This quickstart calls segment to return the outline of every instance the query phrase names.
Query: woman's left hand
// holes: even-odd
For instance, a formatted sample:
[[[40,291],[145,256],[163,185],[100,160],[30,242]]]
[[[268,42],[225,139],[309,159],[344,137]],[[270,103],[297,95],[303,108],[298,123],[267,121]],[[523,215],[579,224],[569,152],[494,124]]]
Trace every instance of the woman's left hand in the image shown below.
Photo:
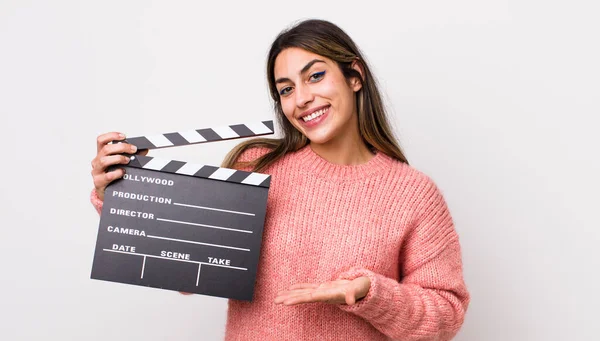
[[[358,300],[366,296],[370,288],[370,278],[363,276],[352,280],[338,280],[319,284],[313,283],[305,283],[292,285],[288,290],[279,292],[275,300],[276,304],[292,305],[306,303],[322,302],[336,304],[346,303],[348,305],[352,305]]]

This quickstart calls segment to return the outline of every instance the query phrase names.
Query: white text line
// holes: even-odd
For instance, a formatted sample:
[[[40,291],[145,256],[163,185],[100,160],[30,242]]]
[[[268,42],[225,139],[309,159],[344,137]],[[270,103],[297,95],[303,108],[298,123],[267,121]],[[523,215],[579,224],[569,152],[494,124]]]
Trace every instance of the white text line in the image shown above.
[[[187,243],[210,246],[221,248],[231,249],[245,251],[251,251],[249,250],[251,249],[228,246],[199,242],[180,239],[171,238],[152,235],[149,235],[146,237],[151,238],[160,239]]]
[[[144,272],[145,266],[146,256],[144,256],[143,261],[142,269],[141,274],[141,279],[143,279]]]
[[[227,230],[236,232],[251,233],[252,233],[252,231],[229,228],[211,225],[202,224],[198,223],[187,222],[174,220],[161,218],[156,218],[156,220],[161,221],[171,222],[174,223],[198,226],[216,229]]]
[[[255,214],[253,213],[244,212],[229,210],[220,209],[208,207],[194,205],[179,203],[173,203],[173,205],[183,206],[186,207],[197,208],[201,209],[217,211],[229,213],[238,214],[242,215],[255,216]]]
[[[197,277],[196,286],[198,286],[199,282],[199,278],[201,266],[201,264],[198,264],[198,270]]]

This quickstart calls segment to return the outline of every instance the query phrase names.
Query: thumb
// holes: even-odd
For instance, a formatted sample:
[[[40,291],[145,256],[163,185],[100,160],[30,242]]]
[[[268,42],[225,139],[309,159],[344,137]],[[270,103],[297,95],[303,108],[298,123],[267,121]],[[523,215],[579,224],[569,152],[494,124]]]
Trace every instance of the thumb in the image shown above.
[[[355,304],[356,301],[355,296],[355,290],[354,286],[350,285],[349,285],[347,290],[346,291],[345,296],[345,300],[347,305],[351,305]]]

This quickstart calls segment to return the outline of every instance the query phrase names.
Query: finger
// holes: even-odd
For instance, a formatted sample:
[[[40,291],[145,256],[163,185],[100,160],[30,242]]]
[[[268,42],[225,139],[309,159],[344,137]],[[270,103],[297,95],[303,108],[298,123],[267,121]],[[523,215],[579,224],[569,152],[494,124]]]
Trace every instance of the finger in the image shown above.
[[[303,289],[315,289],[319,287],[319,284],[313,283],[297,283],[299,284],[295,284],[289,287],[290,290]]]
[[[110,156],[106,156],[96,159],[95,165],[94,163],[93,168],[92,174],[96,175],[102,173],[104,173],[109,166],[120,164],[127,164],[131,161],[127,156],[121,155],[112,155]]]
[[[346,290],[345,297],[345,301],[347,305],[351,305],[355,304],[356,300],[356,296],[355,298],[356,292],[354,286],[348,286]]]
[[[371,287],[371,280],[366,276],[362,276],[353,280],[351,285],[354,289],[354,297],[357,299],[361,299],[365,297],[368,293]]]
[[[348,280],[335,280],[337,281],[326,282],[321,284],[307,283],[301,283],[293,285],[289,288],[297,288],[293,290],[280,291],[276,300],[277,303],[283,302],[291,298],[303,295],[310,293],[318,293],[329,292],[336,295],[336,299],[341,303],[345,302],[345,298],[344,293],[341,288],[348,285],[351,282]]]
[[[103,192],[110,182],[111,182],[122,177],[125,173],[126,172],[122,169],[116,169],[116,170],[104,173],[102,173],[98,174],[93,177],[94,181],[94,185],[97,191],[101,191]]]
[[[180,294],[185,295],[193,295],[193,293],[179,291]]]
[[[314,289],[309,288],[307,289],[303,289],[287,290],[281,291],[277,293],[278,296],[282,296],[295,295],[295,294],[309,292],[317,289]]]
[[[314,283],[300,283],[292,285],[289,289],[291,290],[298,289],[303,289],[312,288],[310,289],[325,288],[334,287],[347,284],[351,281],[347,280],[336,280],[334,281],[326,282],[318,284]]]
[[[98,136],[97,139],[97,152],[99,153],[102,148],[111,141],[120,140],[124,140],[126,135],[118,132],[110,132]]]
[[[99,155],[104,156],[127,153],[128,154],[135,154],[137,151],[137,147],[134,145],[126,143],[115,143],[113,144],[108,144],[103,147],[98,154]]]
[[[282,303],[287,306],[300,304],[313,303],[327,301],[331,300],[333,298],[328,296],[324,296],[322,293],[318,295],[314,292],[310,292],[308,293],[291,297],[285,299]]]
[[[283,305],[292,305],[305,303],[326,302],[335,303],[344,301],[343,293],[341,293],[339,289],[330,288],[332,289],[327,289],[315,291],[292,297],[288,299],[284,300]]]
[[[280,292],[275,299],[275,304],[279,304],[288,299],[295,296],[302,295],[308,293],[309,293],[314,290],[312,289],[303,289],[305,290],[300,290],[288,291]]]
[[[348,280],[335,280],[337,281],[332,281],[323,283],[319,285],[319,288],[327,288],[340,287],[348,284],[351,282]]]

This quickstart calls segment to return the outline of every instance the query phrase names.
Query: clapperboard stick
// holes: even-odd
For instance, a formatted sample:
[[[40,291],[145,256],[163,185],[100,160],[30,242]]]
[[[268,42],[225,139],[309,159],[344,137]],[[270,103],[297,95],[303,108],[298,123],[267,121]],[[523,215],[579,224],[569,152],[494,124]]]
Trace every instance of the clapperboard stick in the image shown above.
[[[141,172],[156,171],[157,180],[166,181],[183,184],[184,192],[178,192],[177,187],[152,193],[147,192],[130,175],[124,177],[125,181],[110,183],[108,189],[114,194],[105,198],[105,207],[101,220],[92,275],[93,278],[125,283],[178,290],[184,285],[194,285],[183,278],[174,283],[160,282],[166,277],[146,279],[147,260],[153,259],[198,264],[197,272],[194,276],[195,287],[183,287],[209,295],[242,299],[251,299],[263,228],[268,190],[270,186],[270,175],[139,155],[124,154],[131,158],[126,167],[138,168]],[[140,150],[146,150],[273,134],[273,121],[260,122],[128,138],[124,141],[113,141],[117,143],[126,142],[135,145]],[[250,273],[238,279],[244,282],[243,290],[237,285],[222,283],[214,286],[216,278],[212,277],[203,288],[199,288],[201,265]],[[160,227],[159,223],[170,226],[162,232],[173,231],[174,225],[200,226],[200,230],[187,230],[197,237],[216,237],[219,245],[205,241],[152,235]],[[182,211],[174,207],[215,211],[231,215],[221,223],[197,222],[193,211]],[[138,266],[129,261],[104,257],[108,254],[125,254],[143,258],[140,274],[123,271],[128,266]],[[213,200],[228,205],[222,194],[219,198],[205,196],[212,191],[229,193],[233,207],[229,209],[210,207]],[[175,247],[173,243],[180,245],[198,245],[209,249],[181,251],[171,253],[155,252],[159,249]],[[194,193],[208,200],[204,206],[181,203],[187,193]],[[159,202],[148,206],[128,205],[131,199],[147,201],[148,194],[162,196],[152,197],[151,202]],[[164,219],[160,216],[170,212],[184,215],[179,218]],[[171,245],[150,244],[150,240],[163,240]],[[228,185],[218,186],[218,182],[236,183],[236,190]],[[218,230],[231,235],[222,240]],[[232,254],[241,251],[249,253],[242,257]],[[182,271],[169,276],[187,276]],[[122,218],[117,218],[122,215],[129,217],[135,216],[140,219]],[[236,216],[243,215],[246,220],[240,221]],[[221,249],[220,256],[211,255]],[[189,192],[191,188],[204,189]],[[211,218],[203,214],[197,217]],[[167,177],[167,172],[176,177]],[[201,179],[189,181],[193,177]],[[150,228],[149,234],[143,231]],[[221,245],[228,242],[234,245]],[[170,268],[161,268],[168,272]]]
[[[268,135],[274,133],[273,121],[262,121],[253,123],[232,125],[178,132],[136,137],[126,139],[125,142],[135,145],[139,150],[181,146],[194,144],[212,142],[241,138]]]
[[[128,138],[124,142],[135,145],[140,150],[172,147],[250,137],[274,134],[273,120],[259,122],[222,126],[214,128],[208,128],[186,131]],[[170,173],[192,176],[259,186],[268,188],[270,184],[270,176],[260,173],[246,172],[227,168],[195,164],[174,160],[167,160],[153,157],[134,155],[128,165],[130,167],[147,169]]]

